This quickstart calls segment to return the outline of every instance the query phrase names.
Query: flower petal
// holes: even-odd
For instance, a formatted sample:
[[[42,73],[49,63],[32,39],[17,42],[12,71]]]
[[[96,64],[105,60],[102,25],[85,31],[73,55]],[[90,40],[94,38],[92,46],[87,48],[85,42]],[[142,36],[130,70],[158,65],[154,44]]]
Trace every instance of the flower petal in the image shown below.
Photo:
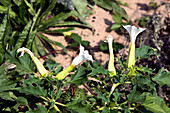
[[[25,51],[26,52],[31,56],[34,56],[32,52],[28,49],[24,47],[20,48],[17,50],[17,53],[21,52],[21,53],[20,57],[24,55]]]
[[[137,35],[145,30],[145,28],[136,28],[135,26],[127,25],[123,26],[125,25],[122,25],[128,32],[130,36],[131,43],[134,44],[136,40]]]
[[[77,65],[82,62],[82,61],[87,60],[93,61],[93,58],[92,57],[87,50],[84,50],[84,47],[80,45],[80,50],[79,55],[74,58],[72,62],[72,65],[76,66]]]

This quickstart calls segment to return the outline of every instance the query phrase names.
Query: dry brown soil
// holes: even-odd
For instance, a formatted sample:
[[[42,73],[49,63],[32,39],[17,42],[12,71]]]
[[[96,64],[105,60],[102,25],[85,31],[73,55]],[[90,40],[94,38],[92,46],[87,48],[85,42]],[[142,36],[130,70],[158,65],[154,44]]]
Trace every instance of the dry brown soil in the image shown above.
[[[93,34],[91,30],[87,29],[77,28],[72,32],[77,33],[82,37],[82,40],[85,40],[90,42],[91,49],[92,48],[99,47],[99,43],[103,42],[107,36],[109,34],[113,36],[115,42],[118,42],[125,45],[126,39],[127,38],[122,35],[119,35],[115,32],[110,29],[112,24],[114,23],[112,16],[109,12],[97,6],[95,6],[93,10],[94,14],[91,15],[85,19],[89,24],[93,26],[95,30],[96,30],[94,34]],[[134,20],[143,16],[149,15],[151,16],[157,14],[161,14],[164,18],[164,16],[166,13],[166,11],[165,6],[162,6],[157,9],[156,12],[154,10],[150,9],[148,9],[147,5],[149,4],[150,0],[122,0],[129,4],[129,7],[126,7],[122,6],[126,11],[129,17],[129,19],[133,24]],[[64,55],[62,54],[57,54],[57,56],[55,58],[56,62],[60,63],[64,68],[68,66],[71,62],[73,57],[74,58],[77,54],[77,52],[75,51],[68,51],[68,53]],[[95,60],[99,62],[105,67],[108,67],[106,66],[109,59],[109,55],[108,53],[104,53],[101,51],[97,51],[97,52],[94,49],[90,50],[89,50]],[[46,35],[51,39],[57,41],[61,43],[65,46],[69,45],[63,36],[54,36]],[[162,0],[153,0],[158,4],[160,4],[160,1]],[[168,2],[170,1],[166,0],[166,2]],[[118,55],[115,56],[118,57]]]

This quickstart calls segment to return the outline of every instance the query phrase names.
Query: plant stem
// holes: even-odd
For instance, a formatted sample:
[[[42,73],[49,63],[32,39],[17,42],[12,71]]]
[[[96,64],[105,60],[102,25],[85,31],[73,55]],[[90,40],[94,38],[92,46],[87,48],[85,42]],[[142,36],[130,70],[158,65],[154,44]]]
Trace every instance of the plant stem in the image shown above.
[[[83,83],[82,85],[93,95],[96,99],[98,99],[96,95]]]

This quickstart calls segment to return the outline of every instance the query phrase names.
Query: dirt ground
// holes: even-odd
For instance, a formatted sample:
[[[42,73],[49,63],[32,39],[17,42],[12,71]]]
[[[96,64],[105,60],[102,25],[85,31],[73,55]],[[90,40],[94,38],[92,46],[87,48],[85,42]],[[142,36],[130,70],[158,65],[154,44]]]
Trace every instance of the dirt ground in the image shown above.
[[[94,14],[91,15],[85,19],[87,23],[88,23],[93,26],[95,30],[96,30],[94,34],[93,33],[91,30],[87,29],[77,28],[76,27],[74,31],[71,32],[78,33],[82,38],[82,40],[89,41],[90,43],[90,47],[93,48],[99,47],[99,44],[105,40],[108,35],[109,34],[113,36],[115,42],[118,42],[124,45],[126,41],[126,37],[122,36],[124,35],[119,35],[115,32],[111,30],[111,27],[114,22],[112,18],[112,15],[107,11],[97,6],[95,6],[93,10]],[[149,4],[150,0],[121,0],[127,2],[129,5],[129,7],[126,7],[122,6],[126,11],[129,17],[130,22],[134,23],[135,19],[139,18],[143,16],[151,16],[157,14],[161,14],[163,17],[166,13],[166,11],[165,6],[162,6],[157,9],[156,12],[154,10],[150,9],[148,9],[147,5]],[[75,51],[68,51],[68,53],[64,55],[62,54],[57,54],[57,56],[55,58],[56,62],[60,63],[64,68],[68,66],[72,61],[72,60],[77,54],[77,52]],[[101,51],[95,51],[95,49],[89,50],[92,55],[93,55],[94,60],[95,60],[99,62],[105,67],[107,68],[107,63],[109,60],[109,55],[108,53],[104,53]],[[55,41],[57,41],[61,43],[65,46],[69,45],[63,36],[53,36],[47,35],[49,38]],[[161,0],[153,0],[158,4],[160,4]],[[170,2],[169,0],[165,0],[165,2]],[[118,55],[115,56],[118,57]],[[120,49],[120,51],[119,54],[121,51]]]

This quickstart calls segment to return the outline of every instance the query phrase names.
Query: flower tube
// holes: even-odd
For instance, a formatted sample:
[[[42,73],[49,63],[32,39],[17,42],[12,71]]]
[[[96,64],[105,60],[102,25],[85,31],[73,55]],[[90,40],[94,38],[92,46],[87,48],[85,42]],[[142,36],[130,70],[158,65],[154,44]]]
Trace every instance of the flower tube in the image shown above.
[[[116,75],[116,70],[114,66],[114,57],[112,43],[113,43],[113,39],[111,35],[108,35],[108,36],[105,41],[106,42],[108,42],[109,50],[110,55],[109,58],[108,70],[111,72],[110,75],[111,76]]]
[[[39,58],[35,57],[33,53],[28,49],[24,47],[20,48],[17,50],[17,53],[21,52],[21,53],[20,57],[24,55],[25,52],[29,54],[36,65],[37,68],[39,73],[40,73],[40,75],[44,77],[45,76],[47,76],[47,71],[38,59]]]
[[[92,57],[87,50],[84,50],[84,47],[80,45],[80,50],[79,55],[75,57],[70,65],[64,70],[57,74],[56,78],[57,80],[61,80],[65,78],[70,71],[77,65],[82,62],[82,61],[87,60],[93,61],[93,58]]]
[[[144,28],[137,28],[134,26],[129,25],[125,25],[125,27],[123,24],[123,26],[128,32],[130,36],[130,39],[129,52],[127,60],[127,64],[128,68],[130,68],[135,65],[135,43],[137,35],[145,30]]]

